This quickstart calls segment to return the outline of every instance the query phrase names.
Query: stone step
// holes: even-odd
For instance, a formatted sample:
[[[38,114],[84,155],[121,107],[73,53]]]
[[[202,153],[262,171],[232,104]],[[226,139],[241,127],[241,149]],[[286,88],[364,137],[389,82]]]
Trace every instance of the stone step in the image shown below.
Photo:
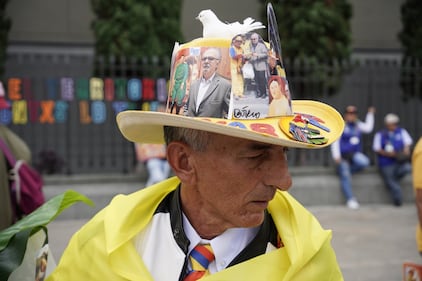
[[[147,176],[145,171],[138,171],[137,173],[129,174],[85,175],[77,175],[67,176],[63,175],[45,176],[44,179],[45,183],[44,192],[47,199],[59,194],[68,189],[72,189],[85,195],[95,202],[95,207],[90,207],[83,204],[77,204],[71,207],[60,215],[58,219],[72,219],[89,218],[109,203],[112,198],[118,194],[128,194],[144,187],[145,181]],[[335,173],[334,168],[330,167],[297,167],[290,169],[292,177],[293,184],[289,192],[299,201],[306,206],[340,205],[344,205],[344,199],[339,184],[339,180]],[[371,167],[366,170],[353,176],[353,190],[357,198],[361,205],[368,204],[391,204],[390,196],[388,191],[385,187],[380,176],[377,172],[376,168]],[[403,195],[404,203],[409,203],[414,201],[411,175],[407,175],[402,181]]]
[[[341,191],[340,185],[340,181],[333,168],[305,168],[291,169],[293,184],[289,192],[302,203],[307,206],[320,205],[335,205],[344,204],[345,200]],[[371,167],[366,170],[352,176],[352,181],[353,191],[355,196],[361,204],[393,204],[389,192],[385,186],[380,175],[375,167]],[[403,203],[410,203],[414,201],[414,198],[411,175],[409,174],[403,178],[401,183],[403,194]]]

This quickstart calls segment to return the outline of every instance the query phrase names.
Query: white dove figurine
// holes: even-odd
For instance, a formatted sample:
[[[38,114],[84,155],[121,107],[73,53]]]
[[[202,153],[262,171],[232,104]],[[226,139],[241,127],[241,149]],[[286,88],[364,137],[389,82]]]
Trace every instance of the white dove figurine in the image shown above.
[[[240,34],[244,34],[253,30],[265,28],[263,24],[249,17],[244,20],[242,24],[238,22],[229,23],[225,23],[219,20],[213,11],[209,9],[205,10],[202,10],[196,18],[196,19],[200,20],[203,26],[203,38],[232,38],[236,35]]]

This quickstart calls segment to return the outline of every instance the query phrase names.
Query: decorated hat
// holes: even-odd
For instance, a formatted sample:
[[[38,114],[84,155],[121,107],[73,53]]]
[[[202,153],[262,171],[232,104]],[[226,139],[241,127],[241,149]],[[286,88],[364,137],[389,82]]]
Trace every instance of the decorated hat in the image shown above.
[[[0,110],[2,109],[6,109],[10,108],[10,104],[5,100],[5,91],[2,83],[0,80]]]
[[[130,141],[142,143],[164,143],[164,126],[184,127],[288,147],[309,148],[319,148],[327,146],[340,137],[344,127],[343,117],[332,107],[322,102],[307,100],[293,100],[282,59],[281,47],[276,20],[271,4],[268,4],[267,10],[268,22],[268,38],[269,42],[265,42],[255,29],[265,28],[261,23],[248,18],[241,23],[222,23],[211,10],[203,10],[197,18],[203,23],[203,37],[181,45],[176,43],[173,53],[171,67],[169,89],[165,112],[130,110],[120,112],[117,116],[117,123],[123,135]]]

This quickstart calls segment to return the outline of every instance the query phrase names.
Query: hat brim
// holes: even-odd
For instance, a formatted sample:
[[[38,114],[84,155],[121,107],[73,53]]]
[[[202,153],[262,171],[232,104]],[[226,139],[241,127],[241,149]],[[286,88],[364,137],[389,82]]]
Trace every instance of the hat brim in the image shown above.
[[[294,116],[289,116],[250,120],[226,119],[199,117],[189,117],[167,113],[135,110],[131,110],[120,112],[117,116],[117,123],[120,130],[124,137],[130,141],[140,143],[164,143],[164,137],[163,126],[170,126],[188,128],[206,131],[260,142],[273,144],[287,147],[306,148],[321,148],[329,145],[341,136],[344,126],[344,122],[341,115],[333,108],[326,104],[320,102],[308,100],[296,100],[291,102],[294,113],[301,113],[314,116],[323,121],[325,127],[329,128],[329,132],[320,133],[328,140],[323,144],[315,144],[303,142],[294,139],[289,133],[289,125]]]

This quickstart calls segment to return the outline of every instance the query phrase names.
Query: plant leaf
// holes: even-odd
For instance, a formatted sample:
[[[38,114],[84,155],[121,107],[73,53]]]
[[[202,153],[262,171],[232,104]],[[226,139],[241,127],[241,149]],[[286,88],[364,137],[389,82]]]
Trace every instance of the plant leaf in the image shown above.
[[[34,234],[33,230],[38,230],[40,227],[45,226],[56,218],[61,212],[75,203],[80,202],[86,203],[87,205],[94,206],[93,201],[81,194],[73,190],[68,190],[63,193],[52,198],[46,202],[41,206],[33,212],[20,220],[13,225],[6,229],[0,232],[0,253],[7,246],[11,238],[18,233],[27,229],[31,229],[31,234]]]

